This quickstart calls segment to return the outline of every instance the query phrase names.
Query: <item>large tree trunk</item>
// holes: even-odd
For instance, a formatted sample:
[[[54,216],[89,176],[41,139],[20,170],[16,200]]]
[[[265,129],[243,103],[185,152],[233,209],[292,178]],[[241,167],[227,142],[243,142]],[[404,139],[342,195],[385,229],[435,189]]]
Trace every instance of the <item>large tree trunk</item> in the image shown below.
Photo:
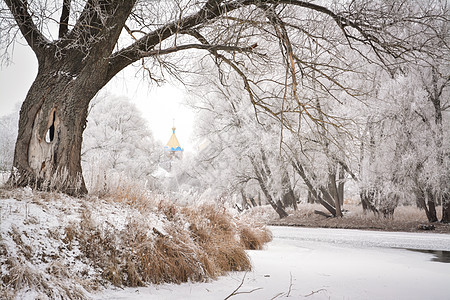
[[[437,222],[438,220],[436,212],[435,201],[435,196],[433,192],[429,187],[427,190],[427,193],[428,197],[427,202],[429,213],[429,215],[428,220],[431,222]]]
[[[24,37],[38,59],[39,70],[36,78],[31,87],[21,108],[18,135],[15,150],[13,168],[8,183],[12,187],[30,186],[43,190],[55,190],[78,196],[87,192],[81,169],[81,155],[82,135],[86,125],[88,104],[98,91],[118,72],[139,58],[119,56],[122,61],[113,60],[112,53],[127,18],[135,4],[135,0],[123,1],[88,1],[75,24],[69,32],[67,22],[71,7],[70,2],[66,2],[62,12],[59,39],[54,41],[47,40],[35,25],[32,17],[28,12],[26,1],[6,1]],[[152,42],[156,44],[160,40]]]
[[[450,193],[445,191],[442,197],[442,217],[441,222],[444,223],[450,223]]]
[[[328,185],[329,193],[332,197],[334,202],[334,204],[336,211],[336,217],[342,217],[341,202],[340,198],[339,197],[339,193],[338,188],[336,182],[336,173],[331,171],[329,171],[328,178]]]
[[[438,152],[437,162],[440,169],[447,170],[443,172],[439,178],[439,184],[441,191],[442,217],[441,222],[446,223],[450,223],[450,192],[448,178],[448,170],[444,166],[445,150],[443,146],[444,136],[444,127],[442,115],[443,105],[441,101],[442,97],[442,92],[448,83],[448,80],[444,80],[443,84],[439,84],[440,74],[437,68],[437,65],[432,65],[432,80],[430,89],[427,89],[430,101],[432,102],[435,112],[435,116],[434,120],[438,130],[435,137],[435,141]],[[432,197],[436,199],[438,197]]]
[[[297,202],[295,196],[290,180],[288,172],[285,169],[283,173],[282,186],[282,192],[283,190],[282,200],[284,207],[288,207],[292,206],[296,211],[298,209],[297,204]]]
[[[339,171],[339,175],[338,192],[338,196],[340,201],[340,205],[343,206],[344,202],[344,193],[345,175],[345,170],[343,166],[340,166]]]
[[[51,190],[58,190],[72,195],[83,194],[87,192],[82,175],[80,152],[81,154],[82,134],[86,123],[87,111],[90,95],[78,95],[76,89],[70,87],[70,82],[62,83],[66,79],[52,78],[47,71],[43,76],[41,71],[32,86],[22,106],[20,115],[18,139],[17,139],[13,165],[14,169],[8,182],[14,186],[24,186],[29,185],[38,189]]]
[[[29,186],[42,190],[56,190],[72,195],[80,195],[88,193],[82,174],[81,159],[82,135],[85,128],[88,108],[90,101],[105,83],[101,75],[102,65],[95,65],[85,66],[83,70],[79,70],[75,57],[70,65],[66,59],[64,64],[56,59],[47,59],[44,63],[40,63],[39,72],[28,93],[20,111],[19,128],[14,157],[13,168],[8,184],[15,187]]]

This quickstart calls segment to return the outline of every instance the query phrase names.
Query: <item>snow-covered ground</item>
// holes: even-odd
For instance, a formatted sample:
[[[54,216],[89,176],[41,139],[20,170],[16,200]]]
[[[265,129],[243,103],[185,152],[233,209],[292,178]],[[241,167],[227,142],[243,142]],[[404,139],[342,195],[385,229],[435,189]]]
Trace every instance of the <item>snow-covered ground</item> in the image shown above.
[[[235,273],[220,278],[216,281],[205,283],[188,283],[179,285],[167,284],[143,288],[109,289],[95,295],[94,299],[225,299],[244,281],[237,293],[254,291],[233,296],[229,299],[280,299],[288,297],[295,299],[450,299],[450,263],[445,263],[433,261],[433,254],[412,251],[400,248],[450,251],[450,235],[427,233],[397,233],[354,230],[281,227],[271,227],[274,237],[273,241],[268,245],[266,250],[249,252],[253,265],[253,271],[246,273]]]

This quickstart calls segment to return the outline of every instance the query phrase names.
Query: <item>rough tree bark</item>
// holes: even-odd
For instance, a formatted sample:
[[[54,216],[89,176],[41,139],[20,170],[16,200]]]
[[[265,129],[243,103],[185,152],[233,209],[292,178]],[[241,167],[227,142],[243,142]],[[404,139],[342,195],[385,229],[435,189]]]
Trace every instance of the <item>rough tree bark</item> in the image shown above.
[[[29,185],[42,189],[57,189],[70,194],[82,194],[86,192],[86,187],[83,180],[81,169],[80,157],[83,131],[85,126],[88,104],[93,95],[88,92],[67,76],[58,74],[54,77],[48,75],[56,72],[54,68],[40,68],[38,75],[29,92],[21,109],[19,125],[19,134],[17,139],[13,166],[14,170],[10,179],[10,183],[19,186]],[[73,101],[74,97],[78,101]]]

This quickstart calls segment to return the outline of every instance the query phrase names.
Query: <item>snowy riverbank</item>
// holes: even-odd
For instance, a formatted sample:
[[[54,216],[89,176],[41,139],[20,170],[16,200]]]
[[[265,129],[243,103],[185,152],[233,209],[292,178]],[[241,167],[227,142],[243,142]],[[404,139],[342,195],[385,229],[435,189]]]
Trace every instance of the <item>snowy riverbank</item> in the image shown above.
[[[400,248],[450,251],[450,234],[380,232],[356,230],[271,227],[275,239],[262,251],[248,251],[253,265],[253,271],[246,273],[233,273],[216,281],[205,283],[190,283],[178,285],[167,284],[142,288],[110,289],[95,295],[96,299],[225,299],[239,286],[245,276],[244,282],[238,292],[252,292],[234,296],[229,299],[281,299],[287,297],[294,299],[429,299],[440,300],[447,299],[450,292],[450,263],[445,263],[433,261],[433,254],[412,251]]]
[[[260,249],[272,236],[262,225],[258,225],[248,218],[242,219],[232,214],[225,206],[201,205],[182,207],[175,206],[168,200],[157,200],[149,195],[134,196],[130,193],[118,193],[113,197],[99,199],[95,197],[75,198],[56,193],[37,192],[26,188],[14,190],[0,190],[0,299],[28,300],[43,299],[90,299],[95,292],[111,286],[143,286],[150,283],[202,281],[235,271],[251,270],[251,263],[244,249]]]

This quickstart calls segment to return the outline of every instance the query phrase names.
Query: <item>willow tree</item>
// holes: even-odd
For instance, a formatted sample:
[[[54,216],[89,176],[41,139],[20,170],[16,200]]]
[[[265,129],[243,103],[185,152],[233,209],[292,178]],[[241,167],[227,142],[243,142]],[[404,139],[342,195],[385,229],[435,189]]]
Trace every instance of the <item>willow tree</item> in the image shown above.
[[[308,1],[290,0],[179,0],[157,1],[133,0],[56,0],[52,1],[28,0],[1,0],[0,5],[0,37],[2,46],[12,46],[18,29],[36,56],[38,63],[38,74],[27,94],[20,111],[19,129],[15,149],[13,168],[8,183],[13,186],[31,185],[41,189],[53,188],[69,194],[83,194],[87,192],[83,179],[80,160],[82,137],[90,101],[117,73],[141,59],[151,78],[159,67],[176,71],[179,59],[170,62],[163,58],[176,52],[189,50],[204,51],[216,60],[219,67],[239,74],[254,106],[264,105],[251,95],[257,83],[247,79],[246,66],[263,57],[265,49],[258,46],[259,39],[274,40],[280,44],[279,54],[290,71],[304,67],[299,60],[294,63],[297,50],[294,41],[300,35],[328,47],[332,54],[334,36],[339,35],[339,42],[375,61],[386,63],[386,55],[391,57],[413,50],[409,42],[399,43],[405,39],[414,40],[413,36],[402,36],[402,28],[412,23],[418,26],[426,25],[428,19],[438,15],[429,9],[440,5],[438,0],[424,6],[421,1],[411,9],[402,1],[337,1],[333,3],[324,2],[323,6]],[[302,25],[312,15],[322,15],[333,23],[336,29],[330,35],[317,24],[314,33]],[[295,94],[297,81],[292,79],[291,89]]]

